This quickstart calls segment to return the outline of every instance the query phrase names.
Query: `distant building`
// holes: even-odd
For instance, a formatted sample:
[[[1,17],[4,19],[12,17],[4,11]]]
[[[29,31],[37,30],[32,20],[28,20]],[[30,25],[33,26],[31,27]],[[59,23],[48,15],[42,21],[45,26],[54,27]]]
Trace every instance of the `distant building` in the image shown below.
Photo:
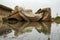
[[[0,4],[0,16],[8,16],[10,14],[13,9],[10,8]]]

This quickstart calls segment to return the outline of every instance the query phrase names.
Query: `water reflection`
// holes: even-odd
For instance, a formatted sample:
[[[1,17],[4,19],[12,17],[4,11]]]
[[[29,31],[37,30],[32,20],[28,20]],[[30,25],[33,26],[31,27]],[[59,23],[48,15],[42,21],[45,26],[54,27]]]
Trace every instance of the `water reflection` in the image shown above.
[[[1,22],[0,23],[0,35],[6,34],[11,32],[11,30],[8,25],[4,24]]]
[[[45,34],[50,34],[50,31],[51,23],[47,22],[40,22],[42,23],[36,22],[18,22],[18,23],[11,25],[13,24],[9,24],[7,25],[11,26],[12,30],[13,28],[15,32],[15,36],[16,36],[23,33],[27,32],[31,32],[34,27],[39,33],[43,32]]]
[[[50,35],[51,27],[51,22],[20,22],[13,24],[5,23],[1,23],[0,21],[0,35],[4,35],[5,38],[6,36],[7,38],[8,34],[12,33],[12,29],[14,32],[15,33],[11,35],[17,36],[21,35],[25,33],[29,33],[32,32],[33,28],[34,29],[39,33],[42,33],[46,35],[48,35],[48,39],[49,40],[50,40],[50,36],[49,35]]]

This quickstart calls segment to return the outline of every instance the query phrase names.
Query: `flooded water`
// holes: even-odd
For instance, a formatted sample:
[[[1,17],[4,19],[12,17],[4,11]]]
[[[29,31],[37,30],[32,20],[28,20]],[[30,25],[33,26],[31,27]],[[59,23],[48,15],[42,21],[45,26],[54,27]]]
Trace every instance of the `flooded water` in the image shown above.
[[[14,24],[4,23],[0,22],[0,40],[60,40],[60,24],[58,24],[54,22],[53,23],[49,22],[18,22]]]

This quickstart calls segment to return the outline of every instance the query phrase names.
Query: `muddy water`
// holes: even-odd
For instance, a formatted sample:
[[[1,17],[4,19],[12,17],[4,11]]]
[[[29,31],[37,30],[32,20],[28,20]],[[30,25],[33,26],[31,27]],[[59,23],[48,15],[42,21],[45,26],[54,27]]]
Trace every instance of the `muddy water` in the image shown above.
[[[0,40],[60,40],[60,24],[55,23],[53,22],[54,23],[48,22],[18,22],[14,24],[6,23],[4,23],[0,22]]]

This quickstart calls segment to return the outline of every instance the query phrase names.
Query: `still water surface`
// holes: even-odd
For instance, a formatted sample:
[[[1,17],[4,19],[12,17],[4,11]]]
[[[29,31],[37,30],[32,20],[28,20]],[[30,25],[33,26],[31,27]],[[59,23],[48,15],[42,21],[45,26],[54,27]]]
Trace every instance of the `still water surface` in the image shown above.
[[[48,22],[18,22],[14,24],[4,23],[0,22],[0,40],[60,40],[60,24],[55,23],[53,22],[54,23]]]

